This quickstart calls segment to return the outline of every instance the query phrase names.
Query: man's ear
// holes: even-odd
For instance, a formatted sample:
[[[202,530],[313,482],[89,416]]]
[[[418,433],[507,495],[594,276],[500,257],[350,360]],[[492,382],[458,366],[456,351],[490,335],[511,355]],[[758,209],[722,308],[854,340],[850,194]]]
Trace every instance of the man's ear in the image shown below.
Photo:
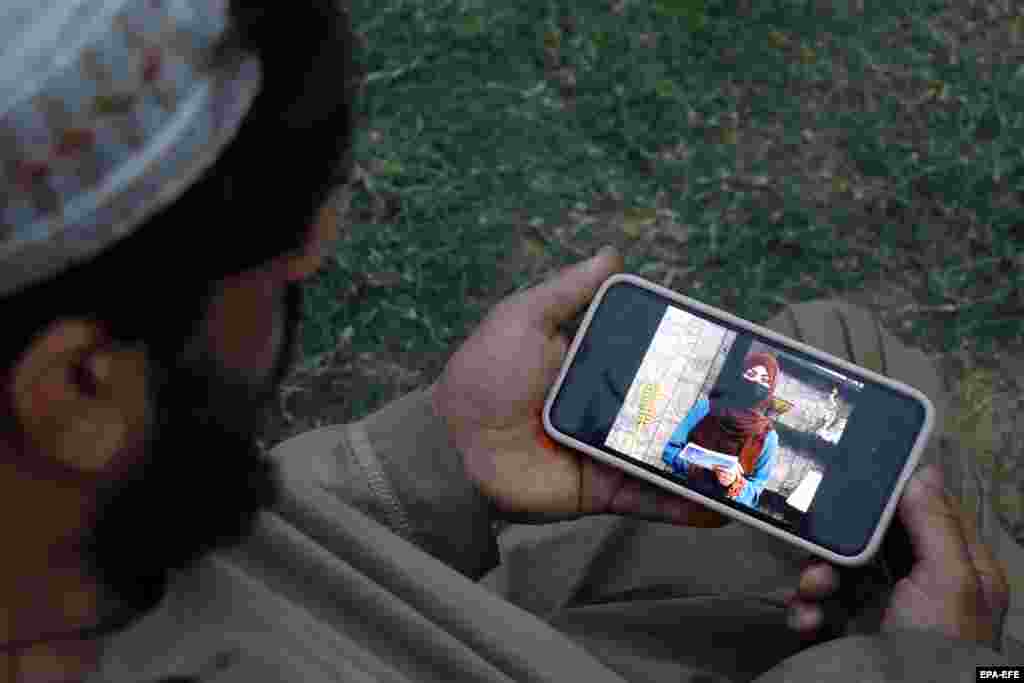
[[[130,438],[139,436],[144,425],[146,406],[146,355],[139,349],[127,349],[113,345],[101,325],[93,321],[77,320],[62,320],[54,323],[33,341],[14,367],[11,386],[14,411],[25,440],[41,456],[57,459],[66,467],[85,473],[97,473],[106,468]]]

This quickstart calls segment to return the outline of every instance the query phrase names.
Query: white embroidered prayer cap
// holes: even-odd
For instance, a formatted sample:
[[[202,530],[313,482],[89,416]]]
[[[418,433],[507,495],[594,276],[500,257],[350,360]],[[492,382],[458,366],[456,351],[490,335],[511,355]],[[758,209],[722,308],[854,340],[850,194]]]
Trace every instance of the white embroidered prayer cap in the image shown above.
[[[259,59],[236,52],[214,60],[214,49],[229,27],[227,0],[6,0],[0,30],[0,297],[7,296],[91,258],[132,232],[159,209],[172,202],[208,168],[237,131],[261,84]]]

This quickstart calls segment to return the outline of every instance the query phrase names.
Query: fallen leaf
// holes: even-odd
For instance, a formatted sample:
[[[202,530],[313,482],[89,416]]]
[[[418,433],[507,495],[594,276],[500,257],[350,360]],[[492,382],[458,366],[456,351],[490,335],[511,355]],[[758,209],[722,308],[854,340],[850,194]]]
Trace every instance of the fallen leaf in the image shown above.
[[[687,18],[692,30],[698,30],[703,27],[706,21],[705,6],[704,0],[655,0],[655,12],[661,15],[670,17]]]
[[[401,175],[404,169],[400,162],[393,160],[386,160],[381,167],[381,174],[391,177],[393,177]]]
[[[773,30],[768,33],[768,40],[771,47],[778,49],[782,49],[789,44],[788,38],[781,31]]]
[[[948,86],[942,80],[929,80],[926,92],[926,98],[934,100],[944,101],[948,100]]]
[[[800,49],[800,61],[804,64],[812,64],[816,62],[816,53],[814,49],[803,45]]]
[[[1019,15],[1009,19],[1009,31],[1011,44],[1016,45],[1020,43],[1021,36],[1024,36],[1024,15]]]
[[[474,36],[483,32],[483,21],[481,17],[477,15],[472,15],[466,17],[463,21],[461,27],[461,32],[466,36]]]
[[[561,41],[561,32],[557,30],[550,30],[545,33],[543,38],[545,47],[556,49],[560,47]]]
[[[849,182],[845,177],[839,176],[835,176],[832,180],[832,191],[837,194],[845,194],[849,189]]]
[[[534,260],[542,260],[547,254],[546,245],[538,239],[531,237],[523,237],[523,247],[529,257]]]
[[[737,144],[737,129],[732,126],[722,126],[720,129],[720,141],[722,144],[733,145]]]
[[[623,231],[627,236],[633,239],[639,238],[643,227],[651,224],[655,222],[657,218],[657,210],[653,208],[633,207],[624,209]]]

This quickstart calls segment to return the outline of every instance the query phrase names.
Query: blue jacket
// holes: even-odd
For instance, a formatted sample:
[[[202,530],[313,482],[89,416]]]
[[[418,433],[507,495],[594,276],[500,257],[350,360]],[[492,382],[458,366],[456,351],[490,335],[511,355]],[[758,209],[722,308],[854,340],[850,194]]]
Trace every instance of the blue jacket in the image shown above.
[[[746,483],[736,500],[752,507],[757,506],[761,492],[770,476],[775,463],[779,437],[774,429],[766,434],[762,451],[757,460],[753,474],[745,475]],[[710,412],[710,405],[707,399],[702,398],[697,401],[684,420],[677,426],[663,452],[662,458],[665,463],[671,466],[674,472],[686,478],[687,464],[683,458],[679,457],[680,452],[687,442],[690,431]],[[700,491],[707,494],[720,494],[721,490],[716,491]]]

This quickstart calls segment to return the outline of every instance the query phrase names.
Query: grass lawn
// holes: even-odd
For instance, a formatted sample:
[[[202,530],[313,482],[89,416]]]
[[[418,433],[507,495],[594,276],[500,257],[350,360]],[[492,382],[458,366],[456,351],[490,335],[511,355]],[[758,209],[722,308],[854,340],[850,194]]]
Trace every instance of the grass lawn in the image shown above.
[[[278,439],[319,424],[356,419],[402,393],[435,379],[447,358],[495,302],[612,242],[625,254],[627,270],[760,323],[787,303],[840,294],[876,309],[894,332],[933,353],[982,357],[1019,352],[1024,332],[1021,275],[1024,258],[1024,19],[1001,2],[865,0],[709,0],[701,15],[680,9],[700,4],[678,0],[584,0],[511,3],[482,0],[351,0],[355,25],[366,41],[359,54],[367,75],[356,154],[362,177],[335,258],[308,290],[304,334],[306,362],[289,383]]]

